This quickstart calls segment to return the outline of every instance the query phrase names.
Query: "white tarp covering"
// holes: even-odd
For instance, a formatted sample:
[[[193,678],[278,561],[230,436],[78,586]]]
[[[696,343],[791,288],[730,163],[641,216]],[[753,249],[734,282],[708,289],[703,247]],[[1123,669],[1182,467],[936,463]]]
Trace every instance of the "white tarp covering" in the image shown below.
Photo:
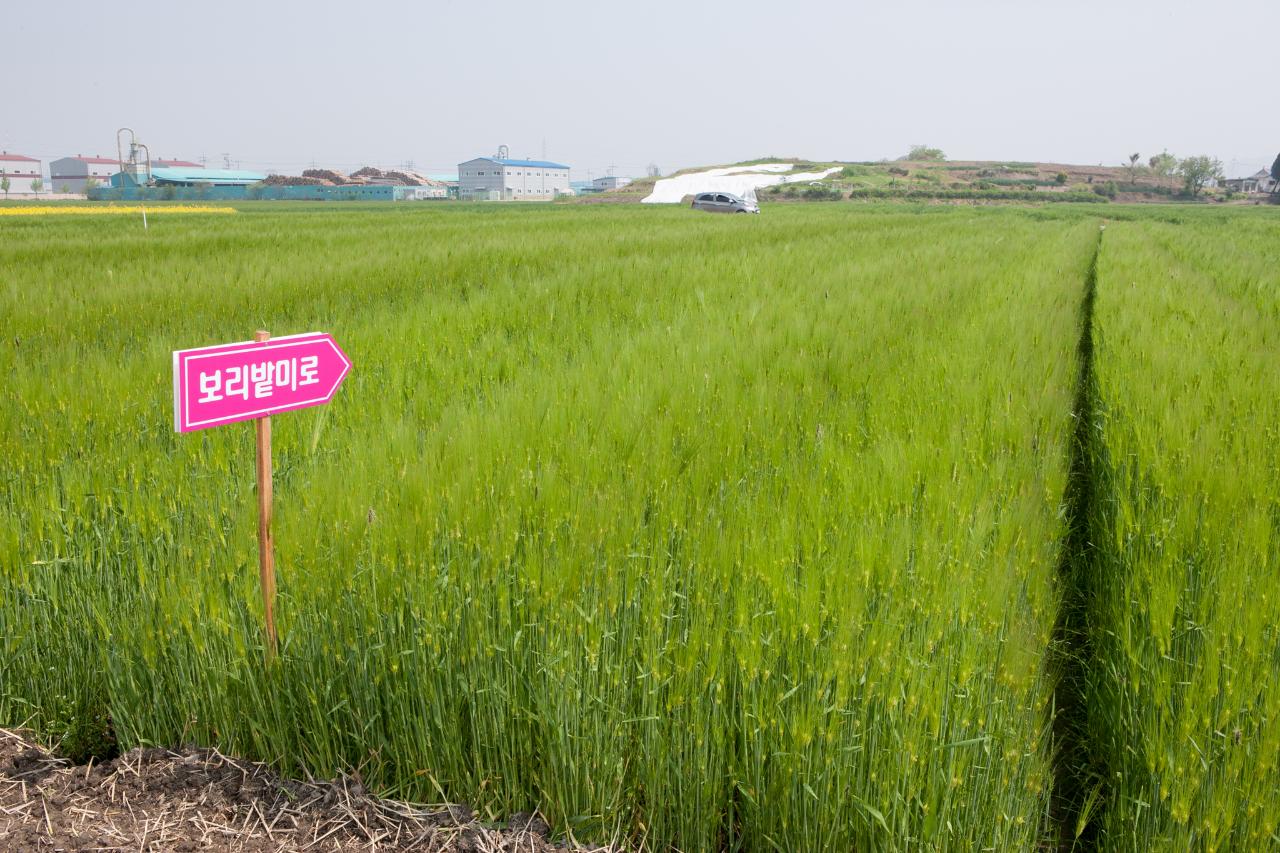
[[[680,203],[684,197],[704,192],[729,192],[754,202],[756,189],[772,185],[819,180],[839,170],[837,166],[820,172],[785,174],[793,168],[793,164],[781,163],[767,163],[755,165],[719,168],[663,179],[656,182],[652,193],[641,201],[645,203]]]

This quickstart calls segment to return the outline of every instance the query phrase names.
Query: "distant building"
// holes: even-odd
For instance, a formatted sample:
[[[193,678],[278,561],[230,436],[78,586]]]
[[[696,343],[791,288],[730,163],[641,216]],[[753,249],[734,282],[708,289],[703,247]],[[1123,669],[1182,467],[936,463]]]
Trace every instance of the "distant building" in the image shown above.
[[[91,177],[98,185],[106,185],[110,180],[111,175],[119,170],[119,163],[115,158],[91,157],[76,155],[55,160],[50,163],[50,180],[52,191],[60,193],[64,192],[79,193],[85,192],[87,182]]]
[[[395,196],[395,200],[423,200],[444,199],[449,197],[449,191],[447,185],[442,182],[432,182],[432,183],[416,186],[408,186],[396,187],[401,191]]]
[[[266,175],[262,173],[238,170],[208,169],[197,166],[191,167],[157,167],[153,165],[151,172],[151,177],[156,186],[188,187],[215,186],[232,186],[245,187],[265,180]],[[110,177],[110,184],[114,187],[125,187],[136,186],[140,181],[130,172],[117,172]],[[141,182],[145,183],[145,177]]]
[[[30,194],[36,192],[32,182],[41,178],[42,167],[39,160],[22,155],[0,152],[0,174],[9,180],[8,194]]]
[[[425,176],[429,179],[439,183],[444,186],[447,198],[456,200],[459,196],[459,183],[457,174],[433,173]]]
[[[611,176],[604,176],[606,177],[597,178],[592,181],[592,186],[595,191],[602,192],[620,189],[630,184],[633,180],[629,177]]]
[[[1227,179],[1221,182],[1221,186],[1228,190],[1245,193],[1270,193],[1276,189],[1276,182],[1272,179],[1268,170],[1262,169],[1250,177]]]
[[[110,183],[111,177],[119,171],[120,165],[116,159],[97,156],[89,157],[78,155],[52,161],[50,165],[51,184],[54,192],[65,192],[80,193],[85,192],[87,184],[90,178],[98,185],[105,186]],[[201,164],[183,160],[168,160],[158,159],[152,161],[152,168],[202,168]]]
[[[570,194],[569,166],[547,161],[517,160],[482,157],[459,164],[459,195],[462,200],[526,200],[533,201],[554,199],[557,195]]]

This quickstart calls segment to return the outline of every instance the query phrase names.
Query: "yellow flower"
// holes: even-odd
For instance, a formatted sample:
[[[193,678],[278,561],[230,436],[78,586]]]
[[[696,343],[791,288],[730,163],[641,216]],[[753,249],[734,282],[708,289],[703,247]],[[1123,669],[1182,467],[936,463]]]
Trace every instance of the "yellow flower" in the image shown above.
[[[139,206],[93,205],[36,205],[30,206],[0,207],[0,216],[65,216],[88,215],[138,215]],[[148,215],[175,213],[198,213],[233,214],[237,212],[235,208],[204,205],[192,205],[178,204],[145,208]]]

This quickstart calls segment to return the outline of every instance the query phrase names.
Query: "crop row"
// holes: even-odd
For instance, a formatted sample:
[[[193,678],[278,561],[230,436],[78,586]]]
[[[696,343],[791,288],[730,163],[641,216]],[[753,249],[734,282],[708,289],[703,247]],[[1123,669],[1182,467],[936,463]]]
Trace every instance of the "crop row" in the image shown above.
[[[1280,556],[1280,381],[1274,358],[1280,339],[1280,251],[1275,246],[1273,218],[1232,217],[1189,223],[1125,222],[1108,229],[1099,267],[1096,312],[1097,417],[1090,447],[1097,492],[1091,524],[1093,596],[1090,609],[1097,641],[1088,667],[1092,771],[1101,799],[1099,839],[1107,849],[1256,850],[1280,846],[1280,627],[1280,597],[1275,588]]]

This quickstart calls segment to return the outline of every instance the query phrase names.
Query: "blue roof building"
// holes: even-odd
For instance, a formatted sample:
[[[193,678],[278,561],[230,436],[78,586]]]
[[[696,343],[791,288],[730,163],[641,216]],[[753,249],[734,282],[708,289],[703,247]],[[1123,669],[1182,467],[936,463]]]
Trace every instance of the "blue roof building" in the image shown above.
[[[569,170],[569,166],[549,161],[533,160],[493,159],[490,161],[505,166],[520,167],[533,167]],[[480,158],[483,159],[491,159],[489,158]]]
[[[460,163],[458,169],[459,195],[462,200],[544,201],[553,199],[559,195],[572,195],[569,178],[570,167],[564,164],[540,160],[520,160],[491,157],[483,157]]]

